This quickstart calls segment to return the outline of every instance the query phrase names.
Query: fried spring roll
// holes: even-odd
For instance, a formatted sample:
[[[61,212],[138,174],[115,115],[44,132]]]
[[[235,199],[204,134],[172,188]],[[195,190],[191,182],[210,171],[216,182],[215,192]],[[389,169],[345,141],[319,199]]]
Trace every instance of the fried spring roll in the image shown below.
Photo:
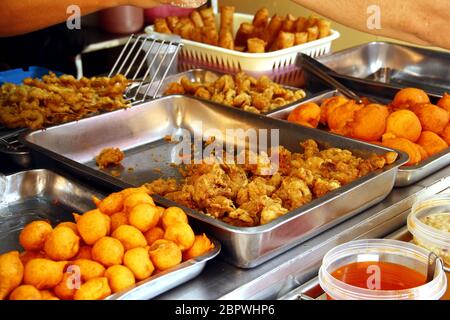
[[[166,18],[166,20],[167,24],[171,31],[173,32],[177,25],[179,21],[179,18],[176,16],[170,16]]]
[[[243,46],[245,47],[249,38],[255,37],[256,29],[256,28],[253,24],[249,23],[242,23],[239,28],[236,34],[235,43],[236,46]]]
[[[295,33],[295,40],[294,45],[300,45],[308,42],[308,33],[306,32],[299,32]]]
[[[218,44],[218,35],[216,27],[206,27],[202,28],[202,42],[208,44],[217,46]]]
[[[194,11],[190,13],[190,18],[193,23],[196,29],[197,28],[203,28],[204,26],[203,18],[202,17],[198,11]]]
[[[247,48],[249,53],[264,53],[266,44],[264,41],[258,38],[252,38],[247,40]]]
[[[220,30],[226,30],[232,33],[233,35],[234,15],[235,11],[235,7],[233,6],[222,6],[220,10]]]
[[[314,26],[307,29],[308,37],[308,42],[313,41],[318,39],[319,35],[319,28],[316,26]]]
[[[285,19],[282,27],[282,31],[289,32],[295,32],[295,24],[296,20],[295,17],[290,14],[288,14]]]
[[[317,24],[319,31],[319,38],[323,38],[329,36],[331,32],[331,22],[327,20],[323,19],[320,19]]]
[[[314,15],[310,15],[312,16],[308,16],[310,17],[308,18],[306,27],[309,28],[317,25],[317,23],[319,20],[320,19],[316,16]]]
[[[267,48],[271,47],[275,39],[283,26],[284,18],[280,16],[275,14],[270,21],[269,25],[267,27],[264,31],[264,33],[262,38],[266,43]]]
[[[192,40],[198,42],[203,42],[202,29],[200,28],[194,28],[192,32],[191,39]]]
[[[292,47],[293,45],[294,47],[295,39],[295,35],[294,33],[281,31],[278,35],[276,39],[271,48],[271,51],[274,51]]]
[[[267,8],[262,8],[258,10],[255,15],[252,23],[255,27],[260,28],[266,28],[269,18],[269,12]]]
[[[214,13],[212,8],[206,8],[201,10],[200,9],[200,14],[203,19],[204,26],[210,28],[214,27],[215,29],[216,27]]]
[[[297,32],[297,33],[306,31],[307,22],[308,20],[304,17],[300,17],[296,20],[295,25],[295,32]]]
[[[226,29],[222,29],[219,34],[219,45],[220,47],[232,50],[234,50],[234,40],[231,31],[230,31]]]
[[[161,33],[171,34],[172,32],[167,24],[166,20],[163,18],[157,18],[156,20],[155,18],[154,25],[155,31]]]

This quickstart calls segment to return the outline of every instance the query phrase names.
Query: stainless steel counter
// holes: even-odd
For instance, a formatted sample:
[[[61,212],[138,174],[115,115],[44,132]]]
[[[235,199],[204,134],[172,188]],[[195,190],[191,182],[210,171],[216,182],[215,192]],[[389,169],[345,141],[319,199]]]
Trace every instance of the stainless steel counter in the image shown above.
[[[405,225],[407,216],[412,205],[418,198],[434,195],[450,188],[450,165],[431,176],[409,187],[397,188],[382,202],[351,219],[271,260],[256,268],[248,270],[237,268],[225,262],[222,257],[209,263],[201,275],[195,279],[158,297],[158,299],[274,299],[282,296],[315,276],[321,264],[321,260],[327,251],[340,244],[355,239],[384,237]]]

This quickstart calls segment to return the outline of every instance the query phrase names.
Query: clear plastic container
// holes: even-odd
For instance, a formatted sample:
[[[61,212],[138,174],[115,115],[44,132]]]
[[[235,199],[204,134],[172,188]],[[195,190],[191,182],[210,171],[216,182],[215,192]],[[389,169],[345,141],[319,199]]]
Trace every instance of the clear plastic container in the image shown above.
[[[338,300],[439,300],[445,292],[447,287],[447,280],[441,259],[437,260],[435,275],[433,280],[417,287],[401,290],[373,290],[348,284],[334,277],[332,273],[345,266],[358,262],[365,262],[388,263],[402,266],[420,273],[424,278],[427,273],[429,251],[423,248],[410,243],[395,240],[377,239],[371,240],[361,240],[349,242],[339,246],[329,251],[325,256],[321,267],[319,271],[319,281],[322,288],[327,294],[329,299]],[[367,277],[371,277],[371,272],[367,271]],[[399,278],[403,275],[398,274]]]

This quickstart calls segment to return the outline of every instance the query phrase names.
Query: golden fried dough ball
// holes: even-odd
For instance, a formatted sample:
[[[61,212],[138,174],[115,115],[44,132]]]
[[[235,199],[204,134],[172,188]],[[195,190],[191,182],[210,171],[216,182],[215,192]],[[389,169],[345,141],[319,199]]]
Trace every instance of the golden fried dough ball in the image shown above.
[[[164,229],[167,229],[167,227],[177,222],[189,223],[188,222],[188,218],[186,214],[181,208],[175,207],[170,207],[166,209],[165,210],[161,218],[162,220],[162,225]]]
[[[288,121],[296,123],[305,126],[313,128],[317,128],[321,117],[321,108],[317,104],[313,103],[306,103],[301,105],[296,108],[290,113],[288,117]]]
[[[135,277],[138,281],[143,280],[150,277],[154,270],[154,267],[149,257],[148,249],[139,247],[140,248],[134,248],[127,251],[124,256],[124,265],[130,269],[133,273]]]
[[[386,129],[386,121],[389,115],[388,107],[382,105],[374,104],[369,104],[356,112],[354,116],[354,120],[349,124],[350,128],[350,136],[354,138],[366,141],[375,141],[381,139],[382,136]]]
[[[103,237],[96,242],[92,248],[92,259],[98,262],[107,267],[114,265],[121,264],[123,260],[124,251],[124,247],[120,241],[112,237]]]
[[[124,211],[128,213],[130,213],[132,208],[133,208],[138,204],[144,203],[149,204],[153,206],[155,206],[154,202],[151,196],[149,195],[145,192],[136,192],[138,193],[133,193],[126,197],[124,201]]]
[[[110,216],[111,220],[111,231],[114,232],[119,226],[128,224],[128,217],[127,213],[123,212],[118,212],[113,214]]]
[[[413,106],[411,109],[418,117],[422,125],[423,131],[429,131],[433,132],[437,134],[441,134],[449,122],[450,118],[449,113],[443,109],[436,106],[432,104],[421,104]]]
[[[35,286],[38,290],[45,289],[49,289],[54,287],[62,281],[64,269],[67,263],[68,262],[62,261],[57,262],[47,259],[38,258],[30,261],[26,264],[24,272],[24,283],[29,284]]]
[[[144,236],[140,230],[132,226],[128,225],[123,225],[119,227],[112,233],[112,237],[119,240],[122,244],[126,251],[136,247],[143,247],[147,246],[147,242]]]
[[[441,135],[441,136],[448,145],[450,145],[450,122],[444,129]]]
[[[153,228],[158,224],[160,217],[160,213],[159,209],[155,206],[145,203],[141,203],[132,208],[129,214],[128,218],[129,224],[135,227],[141,231],[141,232],[145,232]]]
[[[433,155],[442,151],[449,147],[448,146],[448,145],[443,139],[433,132],[429,131],[423,131],[417,143],[424,148],[429,156],[433,156]]]
[[[92,259],[92,255],[91,253],[92,247],[85,245],[80,245],[80,248],[77,254],[73,259],[73,260],[82,259],[87,259],[91,260]]]
[[[450,113],[450,94],[445,93],[443,97],[438,101],[437,106],[444,109],[445,110],[449,113]]]
[[[151,246],[156,240],[165,238],[164,237],[164,233],[165,233],[163,229],[159,227],[155,227],[146,232],[144,235],[146,239],[149,246]]]
[[[416,144],[416,146],[418,149],[421,155],[421,161],[423,161],[429,157],[428,153],[427,152],[421,145]]]
[[[38,251],[25,251],[21,253],[20,254],[20,259],[23,265],[25,266],[30,260],[40,258],[46,258],[46,256],[44,252]]]
[[[157,269],[162,271],[168,269],[177,265],[182,262],[182,254],[181,250],[178,245],[173,242],[168,240],[161,239],[156,241],[149,247],[149,253],[151,260],[153,264]]]
[[[72,222],[61,222],[63,223],[59,223],[55,228],[62,227],[67,227],[73,230],[76,235],[79,236],[78,228],[77,227],[76,223]]]
[[[0,255],[0,301],[6,298],[10,292],[20,285],[22,281],[24,273],[24,267],[19,257],[19,251],[12,251]]]
[[[396,94],[392,103],[393,106],[396,107],[409,106],[413,106],[417,104],[422,104],[431,102],[427,94],[423,90],[415,88],[406,88],[401,90]]]
[[[192,246],[187,251],[183,252],[183,260],[188,260],[196,257],[201,256],[208,252],[214,248],[214,245],[207,236],[203,233],[204,234],[195,236],[195,240]]]
[[[52,259],[58,261],[68,260],[74,257],[78,252],[79,248],[79,244],[80,238],[76,235],[74,231],[68,227],[63,226],[54,229],[47,238],[44,245],[44,250],[47,256]]]
[[[101,264],[95,261],[86,259],[78,259],[69,263],[71,264],[69,265],[74,265],[79,267],[80,269],[81,281],[85,282],[91,279],[101,277],[103,276],[105,271],[105,267]]]
[[[357,111],[363,108],[363,106],[358,104],[357,105],[355,101],[351,100],[345,104],[338,106],[328,113],[328,125],[331,131],[335,133],[343,135],[347,135],[350,133],[350,129],[348,125],[352,122]]]
[[[120,190],[120,195],[121,193],[124,199],[125,199],[130,195],[136,193],[148,193],[147,189],[143,186],[141,186],[137,188],[128,188],[121,191]]]
[[[40,291],[41,295],[41,299],[44,300],[59,300],[56,295],[52,292],[48,290],[42,290]]]
[[[78,217],[76,216],[78,230],[84,242],[89,245],[93,245],[99,239],[108,235],[110,231],[110,217],[102,213],[97,209],[86,212],[82,215]]]
[[[109,285],[113,293],[119,292],[123,290],[127,289],[131,287],[135,284],[135,279],[133,274],[130,269],[125,266],[121,265],[115,265],[108,268],[105,272],[105,276],[108,280]]]
[[[19,241],[21,245],[25,250],[30,251],[37,251],[42,249],[44,245],[45,240],[52,231],[52,226],[48,222],[44,221],[33,221],[25,226],[25,227],[21,232],[19,236]]]
[[[177,244],[182,251],[189,249],[193,244],[195,240],[195,235],[191,227],[186,223],[175,223],[168,226],[165,231],[164,238]]]
[[[111,295],[111,290],[108,283],[108,279],[105,277],[98,278],[92,279],[81,285],[80,289],[77,290],[74,296],[74,300],[98,300],[103,299],[110,295]]]
[[[325,125],[329,124],[328,123],[328,115],[336,108],[347,103],[349,100],[346,98],[342,96],[336,96],[324,100],[321,105],[320,110],[321,108],[321,113],[320,122]]]
[[[391,139],[383,140],[383,145],[389,148],[401,150],[409,155],[409,161],[404,165],[410,166],[415,165],[419,162],[421,161],[422,157],[420,151],[415,143],[403,138],[393,138],[395,139]]]
[[[98,204],[98,209],[103,213],[109,216],[115,213],[122,211],[124,206],[124,199],[123,194],[119,193],[113,193],[109,195]]]
[[[42,296],[40,291],[33,286],[31,285],[22,285],[13,290],[9,298],[11,300],[42,300]]]
[[[54,292],[59,299],[64,300],[73,300],[75,294],[77,290],[77,284],[75,279],[74,278],[75,275],[71,273],[65,272],[62,279],[54,288]],[[78,285],[82,286],[81,285],[81,279],[78,279]]]
[[[422,131],[422,126],[419,119],[416,114],[409,110],[405,109],[391,113],[387,119],[386,134],[393,138],[404,138],[414,142],[418,140]]]

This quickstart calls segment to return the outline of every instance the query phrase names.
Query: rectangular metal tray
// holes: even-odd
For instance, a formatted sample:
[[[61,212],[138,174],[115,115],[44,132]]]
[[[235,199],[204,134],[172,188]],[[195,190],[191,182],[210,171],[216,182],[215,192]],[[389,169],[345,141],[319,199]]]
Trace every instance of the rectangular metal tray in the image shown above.
[[[399,187],[411,185],[450,164],[450,148],[447,149],[425,160],[414,166],[403,166],[399,168],[394,186]],[[285,120],[288,116],[296,107],[294,106],[289,106],[270,113],[268,116],[278,119]],[[316,96],[302,102],[305,103],[310,102],[321,103],[326,99],[337,95],[341,95],[336,89]],[[381,102],[386,102],[390,99],[385,99],[377,97],[375,98]]]
[[[163,138],[182,128],[186,129],[193,135],[202,135],[203,130],[214,129],[224,133],[226,129],[278,129],[281,145],[294,152],[300,151],[299,142],[311,138],[317,141],[320,146],[335,147],[348,149],[363,157],[374,153],[378,154],[385,153],[388,149],[324,132],[303,127],[190,97],[173,95],[161,98],[127,110],[121,110],[84,120],[30,133],[22,137],[22,141],[34,152],[35,158],[52,159],[57,163],[90,179],[99,181],[112,188],[135,186],[163,177],[180,177],[178,169],[169,165],[173,162],[171,154],[177,145],[168,142]],[[407,161],[407,154],[401,153],[395,163],[381,170],[374,172],[305,205],[265,225],[248,228],[236,227],[186,208],[189,215],[202,223],[204,228],[221,242],[227,255],[227,261],[244,268],[254,267],[381,201],[389,194],[393,187],[398,167]],[[117,147],[125,152],[125,158],[122,162],[120,177],[112,177],[109,171],[100,171],[92,160],[104,147]],[[155,201],[167,206],[175,204],[171,201],[155,195]]]
[[[87,187],[67,179],[48,170],[41,169],[21,172],[5,177],[7,182],[4,201],[7,204],[0,207],[0,253],[13,250],[23,251],[18,241],[19,234],[25,225],[35,220],[49,220],[53,226],[63,221],[73,221],[72,212],[82,213],[94,208],[92,201],[92,194],[102,198],[103,195]],[[215,249],[200,257],[186,261],[175,267],[136,284],[136,286],[123,292],[113,294],[106,298],[111,300],[122,299],[150,299],[198,276],[205,266],[206,262],[219,254],[221,246],[214,239]]]
[[[335,72],[337,77],[342,79],[350,87],[356,89],[363,89],[369,85],[373,85],[383,89],[400,89],[406,87],[417,87],[422,89],[431,94],[442,96],[446,92],[450,92],[450,53],[403,45],[386,42],[372,42],[337,52],[330,55],[320,57],[317,59]]]

